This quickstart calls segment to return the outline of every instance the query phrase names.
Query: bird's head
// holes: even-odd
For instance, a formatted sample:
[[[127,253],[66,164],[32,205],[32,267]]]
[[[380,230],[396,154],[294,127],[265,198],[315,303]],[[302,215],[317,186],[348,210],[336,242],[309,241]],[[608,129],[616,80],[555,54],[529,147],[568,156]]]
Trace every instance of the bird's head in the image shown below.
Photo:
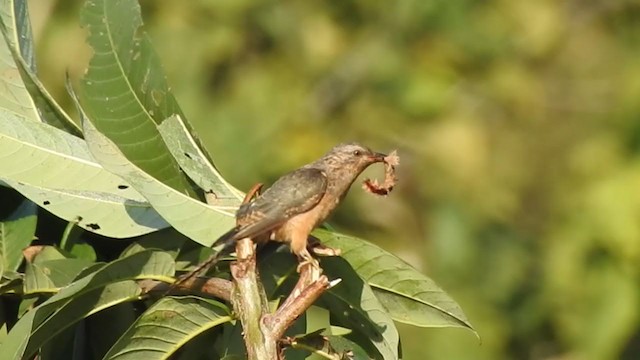
[[[384,162],[385,154],[374,152],[365,146],[355,143],[350,143],[346,144],[341,144],[334,147],[323,157],[329,166],[342,169],[348,169],[356,175],[361,172],[370,165],[379,162]]]

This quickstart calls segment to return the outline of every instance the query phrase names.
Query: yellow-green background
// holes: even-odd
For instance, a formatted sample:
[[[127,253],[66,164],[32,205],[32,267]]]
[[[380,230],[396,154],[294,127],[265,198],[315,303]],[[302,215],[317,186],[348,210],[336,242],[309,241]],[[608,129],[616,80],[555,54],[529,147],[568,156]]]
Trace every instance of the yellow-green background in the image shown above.
[[[403,0],[259,1],[235,0],[141,1],[146,27],[161,58],[176,97],[222,171],[238,187],[246,189],[256,182],[270,182],[282,173],[316,157],[338,142],[357,140],[383,152],[397,147],[402,159],[399,187],[387,198],[375,198],[356,187],[331,221],[340,230],[366,238],[390,250],[432,277],[459,302],[483,339],[480,344],[470,332],[457,329],[423,329],[400,325],[405,359],[640,359],[640,27],[640,2],[636,0],[536,0]],[[64,71],[79,79],[90,55],[78,22],[79,0],[30,0],[40,75],[62,103],[69,104],[63,89]],[[380,176],[380,168],[368,175]]]

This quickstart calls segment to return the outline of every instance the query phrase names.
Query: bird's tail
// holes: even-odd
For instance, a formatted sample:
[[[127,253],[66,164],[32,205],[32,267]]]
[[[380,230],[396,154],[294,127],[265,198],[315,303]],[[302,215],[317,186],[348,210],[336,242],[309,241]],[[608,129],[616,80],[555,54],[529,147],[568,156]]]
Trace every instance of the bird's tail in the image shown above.
[[[235,244],[235,240],[234,235],[238,232],[238,228],[233,228],[215,241],[212,246],[215,252],[211,256],[201,263],[194,269],[178,278],[171,286],[168,292],[169,292],[195,276],[205,273],[225,255],[228,254]]]

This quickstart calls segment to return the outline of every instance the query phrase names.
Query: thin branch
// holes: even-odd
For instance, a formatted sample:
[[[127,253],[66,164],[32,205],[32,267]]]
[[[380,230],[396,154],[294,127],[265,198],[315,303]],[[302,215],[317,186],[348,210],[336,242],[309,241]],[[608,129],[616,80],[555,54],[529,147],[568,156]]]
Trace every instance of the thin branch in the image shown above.
[[[291,293],[275,313],[265,316],[263,321],[269,332],[269,338],[276,341],[281,339],[286,331],[298,317],[302,315],[323,293],[338,282],[331,283],[325,275],[319,276],[318,269],[310,265],[303,266],[299,279]]]
[[[144,293],[159,292],[164,293],[170,290],[170,293],[186,291],[190,293],[194,291],[203,295],[218,298],[226,301],[230,301],[233,284],[231,281],[219,278],[208,278],[198,277],[189,279],[175,287],[174,289],[171,289],[172,285],[160,281],[147,279],[138,281],[138,283]]]
[[[330,287],[330,283],[325,275],[304,289],[296,299],[290,302],[286,306],[280,307],[275,315],[270,315],[265,319],[265,323],[269,326],[271,333],[271,337],[275,339],[280,339],[297,318],[305,312],[320,296],[324,291]]]

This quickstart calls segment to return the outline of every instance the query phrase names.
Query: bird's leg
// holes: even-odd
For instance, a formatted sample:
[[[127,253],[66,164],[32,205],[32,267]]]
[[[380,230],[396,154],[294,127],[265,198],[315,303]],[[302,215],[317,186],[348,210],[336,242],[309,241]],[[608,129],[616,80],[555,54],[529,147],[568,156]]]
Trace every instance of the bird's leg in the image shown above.
[[[316,269],[320,270],[319,262],[315,259],[312,256],[306,248],[303,248],[302,250],[298,252],[297,256],[301,259],[297,267],[297,272],[300,273],[303,267],[309,265],[314,269]]]
[[[312,252],[317,255],[322,256],[340,256],[341,252],[340,248],[332,248],[321,243],[321,241],[317,238],[310,234],[307,243],[307,248]]]

